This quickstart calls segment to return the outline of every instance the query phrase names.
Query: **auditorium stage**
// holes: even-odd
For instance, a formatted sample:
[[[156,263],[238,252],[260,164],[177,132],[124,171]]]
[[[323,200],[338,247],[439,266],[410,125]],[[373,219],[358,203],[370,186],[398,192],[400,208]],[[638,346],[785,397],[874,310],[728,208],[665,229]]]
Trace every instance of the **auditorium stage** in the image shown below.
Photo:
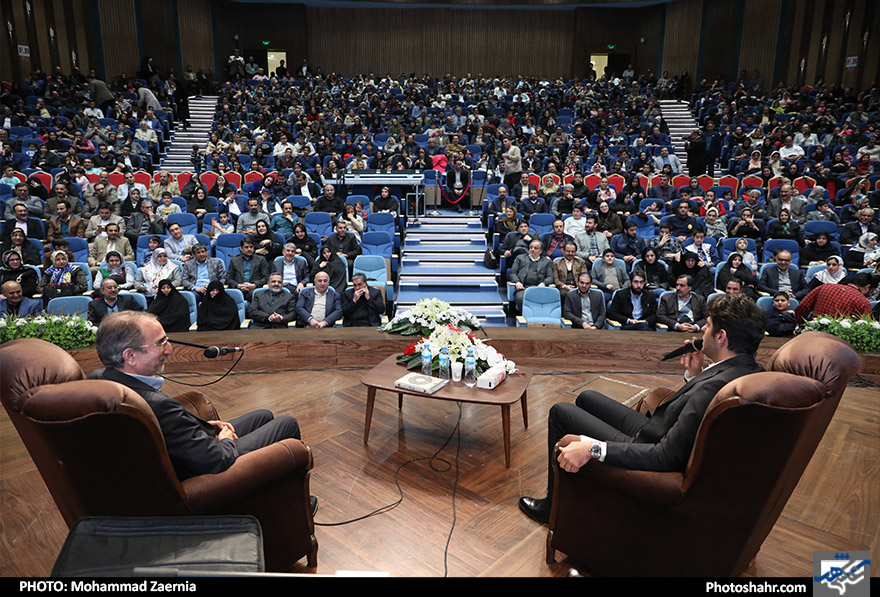
[[[426,459],[409,464],[398,474],[405,501],[386,513],[344,526],[317,526],[318,568],[310,571],[301,560],[294,571],[332,574],[341,570],[387,571],[393,576],[443,576],[446,541],[455,520],[448,555],[448,575],[455,577],[492,576],[566,577],[572,567],[565,559],[549,565],[544,562],[546,527],[529,520],[517,509],[516,500],[523,495],[541,495],[546,482],[547,414],[554,402],[573,401],[580,391],[593,388],[629,405],[655,386],[676,387],[682,383],[678,362],[660,363],[658,358],[684,341],[683,334],[539,329],[489,328],[490,343],[511,358],[536,370],[529,389],[527,430],[517,409],[511,411],[511,467],[505,467],[498,408],[469,404],[462,406],[460,440],[454,436],[439,455],[457,466],[445,474],[432,469]],[[377,393],[369,444],[363,443],[366,388],[359,382],[363,373],[389,355],[401,352],[415,337],[390,336],[370,329],[325,329],[175,334],[178,339],[211,345],[243,345],[247,352],[229,377],[203,389],[226,420],[260,407],[297,418],[315,459],[310,491],[321,499],[316,523],[332,523],[354,518],[399,499],[395,476],[399,466],[410,459],[431,456],[442,447],[460,419],[458,406],[441,401],[407,398],[399,411],[396,393]],[[802,480],[746,576],[811,576],[813,550],[880,550],[880,495],[876,491],[880,478],[880,408],[876,388],[851,384]],[[0,502],[4,508],[0,541],[0,576],[46,576],[68,532],[56,507],[5,412],[0,417]],[[230,366],[237,354],[208,362],[198,349],[176,346],[167,368],[169,376],[191,383],[209,383]],[[85,372],[99,366],[94,349],[74,352]],[[766,338],[758,357],[763,363],[784,340]],[[163,390],[172,395],[192,389],[169,381]],[[875,356],[865,359],[869,369],[877,371]]]

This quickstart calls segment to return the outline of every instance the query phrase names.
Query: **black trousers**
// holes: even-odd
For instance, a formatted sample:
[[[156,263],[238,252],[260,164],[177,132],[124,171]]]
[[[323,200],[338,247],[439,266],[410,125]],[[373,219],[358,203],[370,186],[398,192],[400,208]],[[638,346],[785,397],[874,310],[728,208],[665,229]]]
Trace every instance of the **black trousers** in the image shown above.
[[[287,438],[300,439],[300,429],[295,418],[288,416],[275,418],[270,410],[257,410],[228,421],[233,425],[239,439],[235,442],[241,454],[248,453]]]
[[[580,394],[574,403],[556,403],[550,410],[548,426],[548,467],[547,496],[552,498],[553,482],[552,458],[555,444],[567,434],[583,435],[602,441],[631,442],[638,432],[648,421],[648,417],[596,391],[586,390]]]

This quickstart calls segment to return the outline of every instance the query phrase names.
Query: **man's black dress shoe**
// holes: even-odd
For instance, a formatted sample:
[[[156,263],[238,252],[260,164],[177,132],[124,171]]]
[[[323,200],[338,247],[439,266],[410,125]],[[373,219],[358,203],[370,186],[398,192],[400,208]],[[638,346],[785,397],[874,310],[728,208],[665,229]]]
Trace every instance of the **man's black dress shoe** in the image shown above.
[[[541,498],[523,497],[518,500],[518,504],[521,510],[528,516],[534,520],[543,523],[548,523],[550,518],[551,504],[550,500],[546,498]]]
[[[310,496],[309,499],[310,506],[312,513],[313,517],[315,515],[318,509],[318,498],[314,496]]]

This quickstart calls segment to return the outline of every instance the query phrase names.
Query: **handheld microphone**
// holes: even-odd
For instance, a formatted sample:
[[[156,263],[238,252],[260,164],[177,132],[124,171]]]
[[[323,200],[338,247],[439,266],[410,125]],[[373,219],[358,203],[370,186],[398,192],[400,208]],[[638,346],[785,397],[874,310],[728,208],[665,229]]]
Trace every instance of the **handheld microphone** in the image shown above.
[[[225,355],[235,352],[243,352],[243,348],[239,347],[220,347],[213,346],[205,348],[203,355],[207,358],[214,358]]]
[[[680,347],[673,350],[662,357],[661,361],[665,361],[670,360],[688,353],[699,351],[703,348],[703,339],[701,338],[685,344]]]

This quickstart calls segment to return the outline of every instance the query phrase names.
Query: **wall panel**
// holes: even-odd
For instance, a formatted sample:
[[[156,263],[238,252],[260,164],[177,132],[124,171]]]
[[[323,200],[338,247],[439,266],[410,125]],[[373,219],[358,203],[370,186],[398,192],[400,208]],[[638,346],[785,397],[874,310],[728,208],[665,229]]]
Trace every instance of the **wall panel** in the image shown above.
[[[182,64],[184,68],[189,64],[193,65],[193,70],[198,71],[201,67],[206,71],[214,70],[214,39],[212,29],[211,6],[210,0],[178,0],[178,11],[180,26],[180,40]]]
[[[177,69],[177,40],[171,15],[172,11],[172,0],[142,0],[138,3],[142,24],[141,29],[143,37],[143,45],[145,54],[153,58],[153,64],[160,72],[164,73],[171,69]],[[185,0],[183,4],[189,4]]]
[[[112,80],[115,76],[125,73],[129,76],[134,76],[140,65],[140,56],[137,29],[135,18],[135,5],[134,0],[99,0],[99,13],[104,52],[104,65],[107,81]]]
[[[771,87],[775,82],[773,78],[774,60],[777,48],[778,32],[782,0],[746,0],[741,45],[739,59],[739,68],[748,70],[750,75],[754,70],[758,70],[763,79],[765,88]]]
[[[667,5],[663,58],[663,69],[673,75],[688,71],[694,83],[698,83],[696,77],[702,20],[703,0],[681,0]]]

